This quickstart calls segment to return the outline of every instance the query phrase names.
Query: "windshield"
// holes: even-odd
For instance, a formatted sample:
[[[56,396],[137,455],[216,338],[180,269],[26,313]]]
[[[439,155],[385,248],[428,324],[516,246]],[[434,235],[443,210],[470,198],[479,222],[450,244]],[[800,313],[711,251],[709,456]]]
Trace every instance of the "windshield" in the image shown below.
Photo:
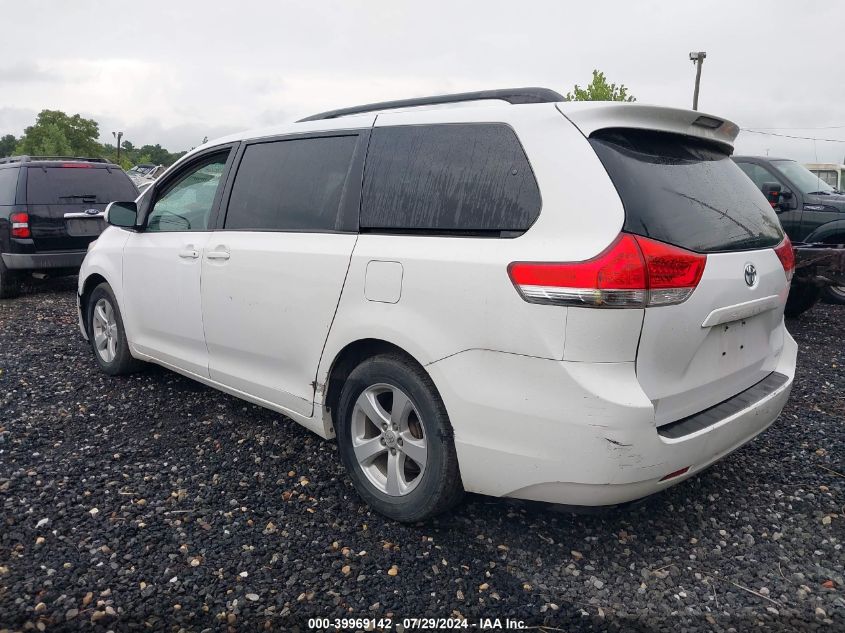
[[[788,178],[801,193],[806,194],[818,192],[831,193],[835,190],[823,180],[795,161],[787,160],[777,160],[773,162],[778,169]]]

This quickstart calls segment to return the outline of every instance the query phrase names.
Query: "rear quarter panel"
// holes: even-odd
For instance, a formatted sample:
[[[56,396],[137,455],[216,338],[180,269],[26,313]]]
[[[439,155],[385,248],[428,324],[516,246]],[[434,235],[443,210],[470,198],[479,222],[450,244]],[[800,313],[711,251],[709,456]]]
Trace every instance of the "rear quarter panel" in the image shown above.
[[[624,214],[621,202],[604,169],[584,136],[549,103],[528,106],[443,109],[412,113],[380,114],[375,125],[481,122],[507,123],[514,129],[528,157],[541,192],[542,206],[539,218],[525,234],[515,239],[414,236],[410,235],[362,234],[358,238],[337,312],[318,371],[317,384],[324,384],[336,355],[348,344],[363,338],[383,339],[404,349],[424,365],[465,350],[484,349],[552,359],[563,359],[568,308],[527,303],[519,297],[506,271],[512,261],[576,261],[591,258],[609,245],[621,229]],[[401,293],[395,304],[366,299],[366,269],[371,261],[394,261],[402,266]]]

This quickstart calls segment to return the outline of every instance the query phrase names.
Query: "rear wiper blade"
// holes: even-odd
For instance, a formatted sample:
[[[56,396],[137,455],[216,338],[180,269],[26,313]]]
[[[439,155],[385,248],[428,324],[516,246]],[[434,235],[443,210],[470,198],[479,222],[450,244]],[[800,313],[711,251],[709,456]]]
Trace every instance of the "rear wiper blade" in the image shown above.
[[[59,199],[82,199],[97,198],[96,194],[74,194],[70,195],[59,196]]]
[[[826,191],[816,191],[812,192],[808,192],[807,195],[830,195],[830,192]]]

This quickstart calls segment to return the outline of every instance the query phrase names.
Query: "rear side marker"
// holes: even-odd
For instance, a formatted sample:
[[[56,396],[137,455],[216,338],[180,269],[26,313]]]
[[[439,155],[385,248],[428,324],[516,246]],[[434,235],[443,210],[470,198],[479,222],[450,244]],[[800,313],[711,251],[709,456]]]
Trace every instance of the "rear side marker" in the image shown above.
[[[592,259],[580,262],[547,263],[535,262],[513,262],[508,268],[508,273],[518,292],[526,302],[556,305],[609,308],[641,308],[682,303],[691,295],[701,279],[707,260],[707,256],[633,234],[622,233],[606,250]]]
[[[689,470],[691,466],[688,466],[672,472],[666,475],[660,479],[661,482],[686,474]]]

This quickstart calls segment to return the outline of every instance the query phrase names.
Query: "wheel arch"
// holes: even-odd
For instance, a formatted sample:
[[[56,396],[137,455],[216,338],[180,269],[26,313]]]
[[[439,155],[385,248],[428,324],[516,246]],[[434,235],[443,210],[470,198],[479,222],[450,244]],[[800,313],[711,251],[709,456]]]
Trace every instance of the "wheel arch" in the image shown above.
[[[88,311],[88,302],[94,289],[102,283],[108,283],[107,279],[99,273],[94,272],[87,277],[82,285],[80,296],[80,309],[82,316],[84,326],[89,336],[87,315]]]
[[[835,243],[845,243],[845,220],[834,220],[818,227],[802,241],[810,243],[814,242]]]
[[[333,414],[337,409],[341,391],[344,383],[349,374],[362,362],[368,358],[383,354],[391,353],[400,355],[413,362],[428,373],[423,364],[408,351],[396,344],[383,339],[373,338],[365,338],[352,341],[339,350],[328,369],[324,385],[324,394],[322,400],[322,405],[330,437],[334,435],[334,427]]]

